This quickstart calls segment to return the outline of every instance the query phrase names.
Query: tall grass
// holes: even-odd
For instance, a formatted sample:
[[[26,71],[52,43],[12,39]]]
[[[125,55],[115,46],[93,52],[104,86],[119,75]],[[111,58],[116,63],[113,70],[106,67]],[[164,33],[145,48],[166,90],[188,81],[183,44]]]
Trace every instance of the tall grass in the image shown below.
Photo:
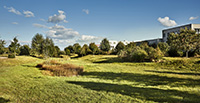
[[[50,61],[46,61],[41,64],[39,64],[35,67],[38,67],[42,69],[42,70],[46,70],[52,72],[54,76],[75,76],[79,75],[83,73],[83,67],[72,65],[74,64],[62,64],[56,61],[56,60],[52,60]]]

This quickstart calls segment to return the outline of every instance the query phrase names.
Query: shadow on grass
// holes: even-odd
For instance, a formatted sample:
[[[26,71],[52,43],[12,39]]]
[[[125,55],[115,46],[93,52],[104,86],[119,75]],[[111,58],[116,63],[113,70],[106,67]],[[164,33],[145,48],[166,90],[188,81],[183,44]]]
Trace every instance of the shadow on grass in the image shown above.
[[[191,94],[187,92],[180,91],[174,90],[166,90],[154,88],[149,88],[135,87],[128,85],[122,85],[106,83],[87,82],[86,82],[72,81],[67,83],[70,83],[82,86],[84,88],[85,88],[98,91],[102,91],[118,93],[124,95],[130,96],[136,98],[138,98],[144,100],[150,100],[156,102],[169,102],[178,103],[187,102],[185,103],[194,102],[199,102],[200,100],[200,96],[195,94]]]
[[[184,86],[193,87],[200,85],[200,80],[193,79],[189,78],[180,78],[172,77],[162,76],[150,74],[146,74],[130,73],[121,73],[105,72],[84,72],[83,75],[88,76],[90,76],[94,78],[97,78],[111,80],[116,80],[118,81],[125,80],[138,83],[142,83],[149,86],[166,85],[168,85],[174,87]]]
[[[103,60],[97,61],[93,61],[93,63],[118,63],[129,62],[129,61],[116,57],[107,57],[103,58],[100,58]]]
[[[150,70],[146,70],[144,71],[149,72],[162,73],[173,74],[186,75],[200,76],[200,73],[189,73],[179,72],[165,71],[160,71]]]
[[[8,99],[6,99],[2,97],[0,97],[0,103],[6,103],[11,101]]]

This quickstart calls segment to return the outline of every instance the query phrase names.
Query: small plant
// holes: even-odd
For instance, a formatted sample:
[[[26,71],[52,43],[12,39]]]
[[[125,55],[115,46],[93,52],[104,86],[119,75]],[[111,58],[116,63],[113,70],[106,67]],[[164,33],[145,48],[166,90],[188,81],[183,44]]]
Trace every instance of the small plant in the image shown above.
[[[8,58],[15,58],[15,54],[8,54]]]

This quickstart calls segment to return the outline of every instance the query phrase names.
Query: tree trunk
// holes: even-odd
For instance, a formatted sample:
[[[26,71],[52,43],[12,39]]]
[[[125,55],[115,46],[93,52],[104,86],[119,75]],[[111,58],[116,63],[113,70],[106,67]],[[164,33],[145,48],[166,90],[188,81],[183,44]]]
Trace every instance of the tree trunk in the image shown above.
[[[189,49],[188,51],[187,49],[186,54],[186,58],[188,58]]]

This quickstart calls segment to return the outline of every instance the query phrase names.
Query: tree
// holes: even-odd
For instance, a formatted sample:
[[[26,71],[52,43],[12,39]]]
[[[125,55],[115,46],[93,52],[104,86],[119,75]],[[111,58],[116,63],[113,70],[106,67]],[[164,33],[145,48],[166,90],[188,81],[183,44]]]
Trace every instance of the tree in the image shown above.
[[[20,54],[18,55],[30,55],[30,50],[31,50],[29,46],[28,45],[24,45],[20,47]]]
[[[116,45],[115,49],[118,54],[119,51],[124,49],[125,47],[124,43],[120,41],[119,43],[118,41],[117,47]]]
[[[79,52],[79,56],[84,56],[90,54],[92,52],[89,48],[87,44],[84,44],[82,48],[81,49],[80,54]]]
[[[108,52],[110,50],[110,46],[109,41],[105,38],[101,41],[100,48],[103,52],[104,51]]]
[[[15,37],[9,46],[9,49],[10,53],[14,53],[15,57],[17,52],[19,55],[20,52],[20,48],[19,50],[20,44],[19,45],[18,41],[17,37]]]
[[[65,51],[66,55],[70,55],[70,50],[66,48]]]
[[[54,57],[59,57],[61,53],[60,48],[58,46],[54,46],[54,51],[55,49],[54,53]]]
[[[93,55],[96,54],[98,54],[99,49],[96,44],[95,46],[95,43],[90,43],[89,46],[90,51],[91,50]]]
[[[158,45],[158,46],[164,55],[167,55],[167,53],[169,49],[169,45],[167,43],[163,42],[159,42]]]
[[[32,38],[32,42],[31,46],[33,55],[37,54],[38,55],[43,54],[44,44],[44,39],[42,35],[41,34],[37,34]]]
[[[75,43],[73,46],[74,53],[79,54],[81,50],[81,47],[79,43]]]
[[[43,45],[44,47],[43,46],[44,50],[43,49],[44,56],[48,56],[53,57],[54,56],[56,51],[55,48],[53,40],[47,37],[44,41]]]
[[[127,47],[125,48],[132,48],[136,46],[136,43],[132,42],[131,42],[125,46]]]
[[[6,44],[5,41],[6,40],[0,40],[0,54],[3,54],[5,52],[5,48],[4,45]]]
[[[171,46],[183,51],[185,51],[186,55],[187,59],[188,57],[188,55],[189,51],[194,50],[198,44],[198,43],[200,39],[199,38],[199,34],[195,34],[197,33],[193,30],[188,30],[186,27],[185,29],[181,29],[179,34],[177,34],[171,33],[169,37],[168,38],[168,42],[170,45]]]
[[[70,50],[70,53],[74,53],[74,51],[73,46],[69,45],[68,47],[64,48],[65,53],[67,50],[67,49]]]

